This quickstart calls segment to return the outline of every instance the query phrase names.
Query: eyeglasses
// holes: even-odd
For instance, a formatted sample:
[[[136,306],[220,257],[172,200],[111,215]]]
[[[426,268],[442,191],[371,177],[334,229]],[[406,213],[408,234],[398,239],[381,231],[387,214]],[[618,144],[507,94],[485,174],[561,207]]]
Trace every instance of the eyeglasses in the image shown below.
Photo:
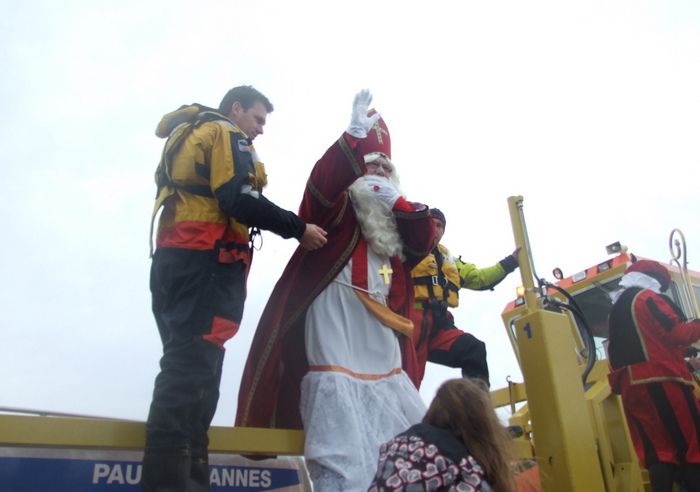
[[[377,169],[381,166],[386,173],[391,174],[393,170],[392,168],[389,164],[383,163],[381,164],[375,161],[375,162],[366,163],[366,167],[369,169]]]

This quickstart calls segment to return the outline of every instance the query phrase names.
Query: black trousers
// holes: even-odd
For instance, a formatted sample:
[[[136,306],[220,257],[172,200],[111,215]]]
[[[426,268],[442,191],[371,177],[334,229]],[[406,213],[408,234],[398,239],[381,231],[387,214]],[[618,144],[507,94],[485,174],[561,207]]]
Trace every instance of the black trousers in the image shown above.
[[[218,252],[168,248],[160,248],[154,255],[151,272],[152,308],[163,345],[163,351],[146,426],[146,442],[142,472],[143,491],[179,491],[208,490],[208,472],[202,469],[208,458],[208,430],[217,408],[224,355],[223,342],[235,334],[242,318],[245,298],[246,265],[242,262],[220,263]],[[207,483],[192,484],[195,479]]]

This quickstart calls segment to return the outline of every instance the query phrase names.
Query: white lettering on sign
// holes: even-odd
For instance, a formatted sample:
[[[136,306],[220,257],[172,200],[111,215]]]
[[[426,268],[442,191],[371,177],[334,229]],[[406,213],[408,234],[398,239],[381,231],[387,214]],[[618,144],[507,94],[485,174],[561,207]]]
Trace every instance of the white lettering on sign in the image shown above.
[[[271,471],[266,469],[261,470],[257,469],[223,468],[220,470],[217,468],[212,468],[210,475],[210,484],[220,486],[253,487],[268,487],[272,484],[271,475]]]
[[[210,484],[219,486],[254,487],[266,488],[272,485],[271,473],[270,469],[222,468],[212,468],[210,474]],[[125,484],[134,485],[141,482],[142,464],[120,464],[94,463],[92,484]]]
[[[93,476],[92,483],[96,484],[100,483],[111,484],[115,483],[120,484],[128,484],[132,485],[140,483],[141,478],[141,464],[128,464],[124,465],[120,464],[111,465],[104,463],[95,463],[93,471]]]

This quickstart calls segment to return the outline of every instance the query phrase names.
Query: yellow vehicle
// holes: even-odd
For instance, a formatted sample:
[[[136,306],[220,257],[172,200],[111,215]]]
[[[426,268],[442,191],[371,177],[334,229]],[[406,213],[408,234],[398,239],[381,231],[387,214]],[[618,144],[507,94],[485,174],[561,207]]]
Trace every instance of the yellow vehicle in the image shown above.
[[[651,491],[646,471],[641,467],[633,448],[619,397],[611,393],[607,378],[609,368],[606,355],[607,317],[612,305],[609,293],[615,290],[625,270],[633,262],[633,255],[618,243],[607,246],[607,253],[616,255],[567,278],[555,270],[558,282],[550,283],[535,274],[524,218],[522,197],[510,197],[509,206],[516,244],[524,245],[519,258],[524,294],[504,308],[502,317],[525,382],[491,392],[495,407],[511,407],[510,425],[522,427],[523,435],[514,439],[517,456],[536,463],[537,479],[529,490],[526,485],[521,490],[607,492],[634,492]],[[667,267],[673,280],[669,294],[691,320],[696,318],[697,306],[694,293],[700,290],[700,273],[687,271],[685,257],[685,242],[681,232],[674,229],[669,242],[676,265]]]
[[[522,197],[508,198],[516,245],[524,246],[518,256],[525,294],[507,305],[501,314],[525,382],[491,391],[495,408],[510,408],[509,425],[523,430],[513,441],[517,456],[524,461],[522,473],[517,477],[521,491],[567,492],[650,492],[647,475],[634,453],[619,397],[611,393],[607,380],[608,366],[605,354],[608,313],[612,305],[608,293],[615,290],[633,255],[618,243],[608,246],[609,257],[574,275],[551,283],[536,276],[524,219]],[[140,491],[140,463],[145,436],[144,423],[54,414],[27,414],[17,409],[0,409],[0,489],[15,492],[63,492]],[[302,458],[304,438],[302,431],[224,427],[210,428],[210,475],[213,491],[263,490],[296,491],[311,490]],[[669,266],[673,282],[669,293],[690,319],[697,317],[696,292],[700,292],[700,273],[687,271],[684,240],[680,231],[673,231],[670,244],[677,266]],[[252,461],[240,455],[286,456],[277,460]]]

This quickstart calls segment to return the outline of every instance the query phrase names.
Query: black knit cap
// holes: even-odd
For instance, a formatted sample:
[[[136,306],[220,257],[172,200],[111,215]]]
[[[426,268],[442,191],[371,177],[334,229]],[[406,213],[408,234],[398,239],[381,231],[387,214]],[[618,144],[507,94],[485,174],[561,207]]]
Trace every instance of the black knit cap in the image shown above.
[[[436,208],[431,208],[430,211],[430,217],[436,219],[440,220],[443,224],[443,226],[446,226],[446,219],[444,213],[440,210]]]

